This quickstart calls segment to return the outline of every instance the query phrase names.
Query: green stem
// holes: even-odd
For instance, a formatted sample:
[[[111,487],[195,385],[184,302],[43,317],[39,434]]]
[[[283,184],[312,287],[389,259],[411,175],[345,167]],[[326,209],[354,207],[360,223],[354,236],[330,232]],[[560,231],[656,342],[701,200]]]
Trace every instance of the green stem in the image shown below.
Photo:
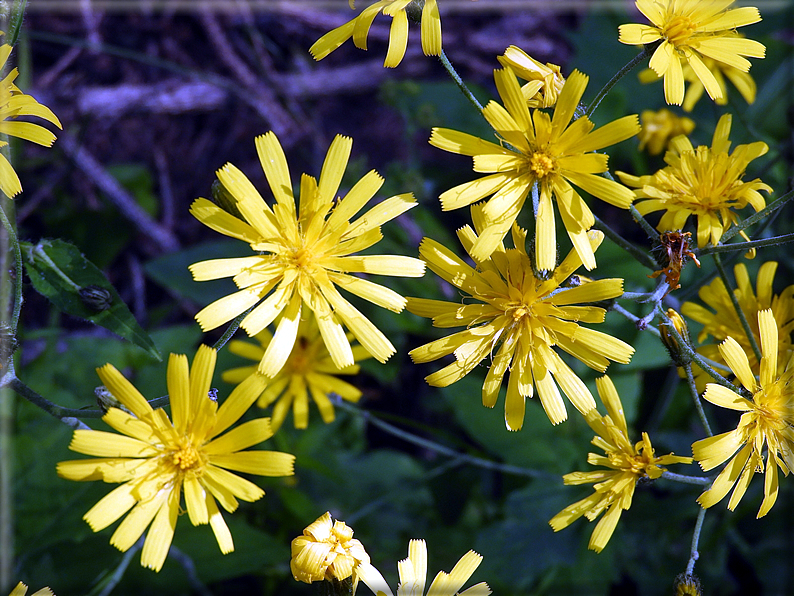
[[[345,410],[361,417],[366,421],[394,436],[416,445],[459,460],[478,467],[503,473],[528,477],[548,479],[558,477],[550,473],[506,464],[502,464],[456,451],[433,441],[414,435],[376,417],[370,412],[346,403],[340,399],[335,401],[336,407]]]
[[[762,355],[754,335],[744,312],[739,303],[738,298],[735,293],[720,258],[719,254],[712,255],[718,271],[733,305],[738,317],[758,362],[761,363]]]
[[[639,325],[643,320],[616,303],[614,303],[608,308],[631,321],[636,325]],[[659,330],[655,327],[646,325],[642,330],[651,332],[653,334],[658,338],[660,334]]]
[[[784,235],[771,238],[736,243],[728,244],[721,244],[717,246],[709,246],[698,251],[698,256],[703,255],[737,251],[743,251],[755,248],[786,244],[784,243],[794,242],[794,233]]]
[[[701,402],[699,394],[697,390],[691,363],[687,362],[684,366],[691,395],[697,412],[703,426],[709,436],[713,436],[713,433],[711,429]]]
[[[100,418],[105,414],[100,410],[79,410],[62,407],[48,400],[33,390],[22,382],[14,375],[13,371],[9,371],[3,379],[2,384],[10,388],[19,395],[40,408],[49,414],[70,426],[75,427],[74,419],[78,417],[85,418]],[[90,428],[80,422],[77,426],[87,429]]]
[[[695,563],[699,557],[698,547],[699,539],[702,529],[705,516],[707,509],[701,508],[698,514],[693,534],[690,552],[690,558],[686,567],[685,576],[688,577],[692,575]]]
[[[781,208],[789,201],[794,199],[794,190],[791,190],[780,197],[760,211],[745,219],[738,223],[722,235],[720,242],[725,243],[745,229],[755,224]]]
[[[667,331],[674,339],[677,343],[681,351],[705,371],[719,384],[738,394],[741,394],[741,390],[728,381],[728,380],[717,372],[692,348],[690,343],[680,335],[675,326],[661,307],[657,306],[658,313],[667,327]]]
[[[633,58],[612,77],[597,94],[585,111],[585,115],[589,118],[609,92],[618,82],[646,58],[650,57],[658,46],[659,42],[643,46],[642,52]]]
[[[655,260],[645,252],[635,246],[624,238],[596,216],[594,228],[601,230],[610,240],[630,254],[636,260],[642,265],[655,272],[659,267]]]
[[[12,225],[1,205],[0,207],[0,220],[7,234],[7,237],[14,255],[14,269],[15,273],[13,306],[10,321],[10,332],[12,337],[16,337],[17,330],[20,316],[22,301],[22,260],[20,247],[14,226]]]
[[[452,65],[442,48],[439,58],[442,65],[467,99],[468,99],[479,112],[482,113],[483,107],[473,94],[468,88]]]
[[[213,349],[217,351],[221,350],[236,332],[239,328],[241,322],[256,306],[255,304],[232,320],[229,326],[220,338],[216,342],[213,346]]]
[[[688,484],[704,486],[712,484],[712,479],[707,477],[692,476],[682,475],[666,471],[662,473],[661,478],[677,482]]]
[[[10,12],[9,22],[6,31],[6,38],[5,43],[15,47],[21,28],[27,3],[27,0],[15,0],[14,5]]]
[[[633,204],[628,208],[634,219],[643,229],[650,240],[657,243],[659,239],[659,232],[650,225],[647,221],[639,212]]]

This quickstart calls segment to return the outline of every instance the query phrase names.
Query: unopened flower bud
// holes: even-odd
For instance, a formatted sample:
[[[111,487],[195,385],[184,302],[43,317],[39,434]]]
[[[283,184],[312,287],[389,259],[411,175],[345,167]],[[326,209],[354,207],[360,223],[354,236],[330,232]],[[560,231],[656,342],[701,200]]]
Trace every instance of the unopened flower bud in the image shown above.
[[[115,408],[120,409],[128,414],[132,414],[132,412],[116,399],[104,385],[97,386],[94,391],[96,397],[96,401],[98,405],[103,412],[107,413],[110,408]]]
[[[691,349],[691,345],[688,328],[685,321],[678,312],[671,308],[667,309],[667,315],[675,329],[684,341],[687,347],[682,347],[670,331],[669,325],[663,321],[659,323],[660,337],[674,363],[678,366],[683,366],[691,362],[691,358],[688,354],[687,346]]]
[[[353,584],[357,583],[357,579],[354,575],[354,569],[361,563],[369,563],[370,558],[360,541],[352,538],[353,530],[341,521],[332,521],[331,514],[327,512],[304,530],[303,535],[294,539],[291,544],[291,555],[290,568],[295,579],[307,583],[326,580],[336,584],[353,576]]]
[[[109,290],[98,285],[88,285],[79,290],[79,296],[83,304],[92,311],[99,312],[107,310],[111,308],[113,300],[113,295]]]

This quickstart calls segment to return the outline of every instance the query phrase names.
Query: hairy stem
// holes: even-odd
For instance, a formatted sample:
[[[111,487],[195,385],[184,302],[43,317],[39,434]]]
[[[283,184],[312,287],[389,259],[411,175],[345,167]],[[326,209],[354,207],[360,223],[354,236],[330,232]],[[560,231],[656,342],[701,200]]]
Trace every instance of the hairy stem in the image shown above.
[[[655,41],[655,43],[644,46],[642,51],[619,70],[604,86],[597,94],[585,111],[585,116],[591,117],[593,113],[612,88],[625,76],[645,59],[651,56],[660,43]]]
[[[709,436],[713,436],[713,433],[711,429],[699,396],[694,377],[691,363],[686,363],[684,367],[687,377],[688,384],[695,407],[701,422],[705,430]]]
[[[439,58],[442,65],[459,88],[464,95],[480,113],[482,113],[483,107],[466,85],[460,76],[454,68],[442,48]]]

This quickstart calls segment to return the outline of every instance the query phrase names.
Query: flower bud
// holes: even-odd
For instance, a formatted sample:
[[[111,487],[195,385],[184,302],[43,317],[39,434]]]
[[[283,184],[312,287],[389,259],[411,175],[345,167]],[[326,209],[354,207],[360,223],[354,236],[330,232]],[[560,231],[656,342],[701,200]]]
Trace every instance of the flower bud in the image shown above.
[[[291,555],[290,568],[295,579],[307,583],[326,580],[335,583],[353,576],[353,584],[358,583],[353,570],[361,563],[369,563],[370,559],[363,546],[357,539],[353,539],[353,530],[341,521],[332,521],[331,514],[327,512],[304,530],[303,535],[294,539],[291,544]]]
[[[95,312],[99,312],[107,310],[111,308],[113,300],[113,295],[109,290],[98,285],[89,285],[80,289],[78,293],[82,302],[86,307]]]
[[[663,321],[659,323],[660,337],[674,363],[678,366],[684,366],[692,361],[686,349],[681,347],[676,339],[670,332],[669,325]],[[667,314],[675,329],[690,349],[691,351],[691,345],[687,323],[675,309],[669,308]]]

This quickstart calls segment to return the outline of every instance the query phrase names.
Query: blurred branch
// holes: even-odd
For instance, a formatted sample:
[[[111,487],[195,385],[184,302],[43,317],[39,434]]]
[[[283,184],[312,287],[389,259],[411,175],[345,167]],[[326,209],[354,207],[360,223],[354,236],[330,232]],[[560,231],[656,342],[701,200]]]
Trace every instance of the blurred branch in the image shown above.
[[[378,418],[370,412],[346,403],[340,399],[335,399],[335,406],[339,408],[355,414],[384,431],[390,434],[413,444],[453,458],[457,461],[502,473],[529,477],[533,478],[558,479],[557,475],[542,471],[506,464],[502,464],[456,451],[433,441],[414,435]]]
[[[103,191],[124,216],[131,221],[140,232],[151,239],[161,252],[171,252],[179,249],[179,242],[172,232],[159,224],[141,207],[133,196],[125,189],[119,183],[96,159],[90,152],[83,147],[68,133],[64,131],[59,137],[58,145],[88,177],[99,189]]]

